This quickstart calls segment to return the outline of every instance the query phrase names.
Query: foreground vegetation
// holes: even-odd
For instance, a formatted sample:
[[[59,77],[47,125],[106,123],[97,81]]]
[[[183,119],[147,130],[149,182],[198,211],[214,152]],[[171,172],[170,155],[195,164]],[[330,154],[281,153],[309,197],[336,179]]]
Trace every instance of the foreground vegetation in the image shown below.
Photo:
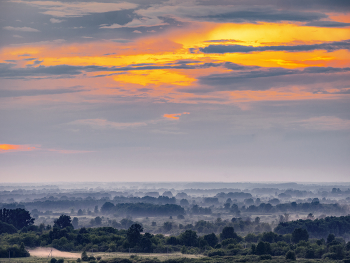
[[[158,234],[143,233],[143,228],[140,224],[134,223],[126,230],[119,230],[112,227],[84,228],[74,230],[70,216],[62,215],[55,220],[53,227],[43,225],[39,226],[32,225],[35,220],[31,220],[29,213],[22,209],[16,210],[1,210],[1,220],[0,225],[3,232],[0,237],[1,248],[0,257],[8,257],[9,253],[14,257],[25,257],[30,256],[25,247],[49,246],[64,251],[85,251],[144,253],[167,253],[180,252],[184,254],[200,254],[206,257],[199,259],[180,258],[166,260],[170,262],[253,262],[263,260],[274,260],[271,262],[283,262],[287,260],[303,259],[308,260],[323,260],[342,260],[350,263],[350,242],[346,243],[344,239],[329,232],[350,232],[350,216],[344,217],[327,217],[321,220],[301,220],[289,222],[281,222],[274,232],[265,232],[261,234],[250,233],[244,237],[238,235],[230,225],[224,227],[219,235],[213,233],[200,236],[196,231],[188,229],[177,236],[166,236]],[[100,263],[129,262],[155,262],[155,259],[148,260],[140,257],[134,257],[127,259],[116,259],[100,260]],[[311,238],[307,229],[316,229],[318,228],[327,228],[327,232],[315,232],[325,234],[329,233],[326,238]],[[90,257],[84,252],[80,260],[93,263],[97,258]],[[23,226],[19,231],[14,225]],[[285,234],[277,234],[281,231]]]

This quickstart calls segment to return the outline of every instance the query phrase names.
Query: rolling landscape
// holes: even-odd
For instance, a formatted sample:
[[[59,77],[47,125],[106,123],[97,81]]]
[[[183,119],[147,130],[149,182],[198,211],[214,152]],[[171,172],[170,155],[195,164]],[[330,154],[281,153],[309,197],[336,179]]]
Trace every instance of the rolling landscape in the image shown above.
[[[0,0],[0,262],[31,263],[161,263],[296,262],[350,263],[350,1],[344,0]]]

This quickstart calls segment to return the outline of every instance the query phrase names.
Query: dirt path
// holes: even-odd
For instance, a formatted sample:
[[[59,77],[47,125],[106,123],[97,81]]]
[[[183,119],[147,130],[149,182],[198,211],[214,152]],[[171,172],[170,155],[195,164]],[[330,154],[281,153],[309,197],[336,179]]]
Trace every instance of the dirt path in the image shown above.
[[[76,259],[81,257],[81,255],[80,253],[76,253],[64,252],[58,250],[54,248],[38,247],[39,248],[32,249],[28,249],[28,251],[32,257],[37,257],[44,258],[48,257],[52,248],[52,257],[63,258],[72,258]]]

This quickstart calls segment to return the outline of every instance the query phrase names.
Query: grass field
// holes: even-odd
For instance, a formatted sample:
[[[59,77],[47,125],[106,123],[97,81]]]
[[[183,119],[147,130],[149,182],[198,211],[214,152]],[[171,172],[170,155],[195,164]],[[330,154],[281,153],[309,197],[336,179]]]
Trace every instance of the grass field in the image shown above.
[[[193,255],[178,253],[180,252],[174,253],[131,253],[113,252],[109,253],[101,252],[95,253],[88,253],[88,256],[92,256],[96,257],[99,256],[103,259],[118,258],[128,258],[137,256],[139,258],[147,258],[149,259],[156,258],[162,261],[169,259],[180,258],[200,258],[204,255]],[[23,258],[0,259],[0,263],[9,263],[7,262],[16,263],[46,263],[52,258],[48,256],[52,248],[38,248],[30,251],[31,257]],[[76,262],[76,258],[80,258],[81,253],[75,253],[63,252],[53,249],[52,252],[52,257],[58,259],[63,258],[67,263],[71,263]]]

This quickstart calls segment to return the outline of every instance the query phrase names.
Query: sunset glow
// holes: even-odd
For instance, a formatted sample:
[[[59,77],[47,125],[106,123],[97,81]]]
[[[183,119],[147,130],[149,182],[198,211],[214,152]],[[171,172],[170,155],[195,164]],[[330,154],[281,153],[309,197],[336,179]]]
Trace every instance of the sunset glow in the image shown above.
[[[13,143],[0,145],[0,153],[29,151],[36,155],[46,153],[47,162],[56,163],[50,156],[56,153],[73,153],[77,156],[88,153],[105,162],[108,172],[119,166],[114,161],[114,156],[123,165],[143,165],[152,170],[150,163],[160,163],[168,168],[182,161],[184,166],[195,170],[194,165],[210,165],[206,158],[211,159],[213,167],[231,167],[234,171],[237,167],[250,165],[249,159],[266,168],[283,166],[294,167],[294,161],[300,158],[301,170],[310,165],[304,160],[313,159],[316,168],[319,162],[317,158],[301,146],[294,146],[292,140],[304,140],[314,145],[323,145],[319,152],[325,165],[329,157],[345,171],[349,165],[328,156],[336,151],[342,157],[348,152],[350,108],[350,9],[348,4],[338,5],[329,1],[312,1],[306,6],[298,2],[292,4],[277,4],[273,1],[264,4],[260,1],[170,1],[128,1],[70,2],[6,0],[1,3],[0,12],[3,19],[0,44],[0,101],[1,117],[0,140]],[[320,133],[313,136],[305,120],[319,121],[318,127],[336,124],[339,129],[319,129]],[[290,149],[290,155],[282,160],[274,141],[278,137],[286,149]],[[219,153],[215,159],[199,155],[206,151]],[[183,158],[183,152],[193,152],[193,163]],[[271,150],[268,155],[260,151],[266,147]],[[99,166],[90,160],[85,163],[94,164],[94,169],[99,170]],[[136,162],[133,151],[137,152],[140,162]],[[298,151],[311,154],[302,158]],[[228,155],[235,159],[236,164],[230,163]],[[148,154],[134,149],[147,149]],[[68,166],[69,160],[62,160]]]

